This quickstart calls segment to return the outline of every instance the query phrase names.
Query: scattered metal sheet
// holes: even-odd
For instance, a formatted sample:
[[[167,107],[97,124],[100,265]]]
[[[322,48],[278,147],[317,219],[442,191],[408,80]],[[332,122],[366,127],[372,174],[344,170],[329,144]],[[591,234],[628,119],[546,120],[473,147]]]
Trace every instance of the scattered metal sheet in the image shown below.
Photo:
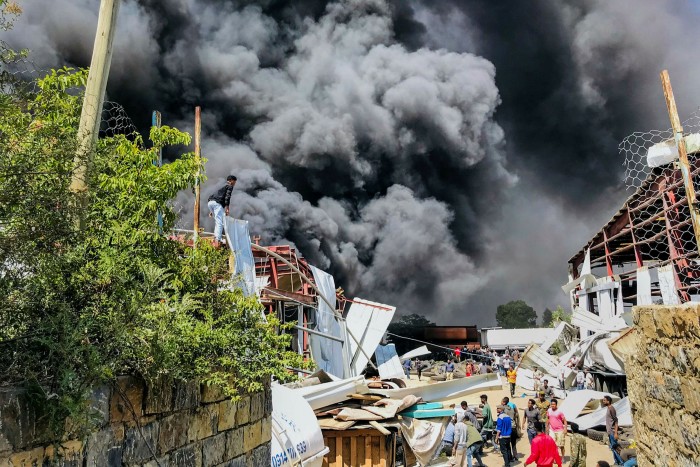
[[[406,361],[404,360],[409,359],[421,356],[430,354],[431,353],[428,349],[426,345],[419,347],[408,352],[401,356],[400,359],[402,361]]]
[[[576,329],[568,323],[562,320],[554,329],[552,333],[540,344],[540,347],[545,353],[551,348],[554,343],[561,340],[568,346],[572,342],[573,337],[577,335]]]
[[[482,344],[496,350],[502,350],[507,347],[514,348],[524,348],[532,344],[541,344],[551,337],[556,330],[552,328],[530,328],[528,329],[488,329],[482,330]]]
[[[319,299],[316,311],[316,331],[332,336],[341,341],[328,338],[318,334],[309,334],[311,353],[312,357],[317,364],[318,368],[338,377],[350,377],[346,373],[347,365],[344,360],[345,356],[343,342],[345,338],[342,328],[335,315],[335,309],[328,304],[335,306],[336,302],[335,285],[333,276],[311,265],[310,266],[317,286],[326,300]]]
[[[344,401],[348,399],[348,394],[364,394],[368,393],[368,389],[363,377],[356,377],[302,388],[294,389],[295,392],[303,397],[310,406],[315,410],[335,404]]]
[[[224,224],[226,240],[235,258],[235,264],[233,276],[233,280],[234,284],[242,289],[245,296],[250,296],[256,294],[256,286],[255,263],[253,257],[251,243],[248,226],[248,221],[233,218],[226,216]]]
[[[579,416],[583,410],[596,410],[602,407],[601,401],[604,396],[609,395],[613,398],[613,401],[617,401],[621,398],[608,393],[591,390],[579,390],[568,392],[566,399],[560,402],[559,408],[564,414],[567,420],[572,420]]]
[[[413,387],[397,389],[371,389],[370,392],[383,395],[390,398],[395,399],[402,398],[408,395],[413,395],[429,402],[436,402],[460,398],[460,397],[477,392],[502,387],[500,376],[494,373],[478,375],[465,378],[461,378],[449,381],[440,382],[424,386]]]
[[[323,457],[329,450],[324,444],[322,432],[314,413],[309,405],[297,391],[286,388],[275,383],[272,387],[272,426],[271,457],[273,465],[280,467],[302,465],[312,467],[320,467],[323,461]]]
[[[377,362],[379,375],[381,379],[403,378],[405,375],[394,344],[389,344],[384,346],[379,345],[375,351],[375,355]]]
[[[348,344],[351,356],[350,365],[351,374],[358,375],[362,373],[369,360],[367,356],[374,352],[381,341],[394,315],[396,307],[369,301],[358,298],[354,298],[347,314],[346,319],[347,331],[358,339],[357,343],[353,338],[349,340]],[[358,346],[362,347],[363,353]]]
[[[611,351],[622,361],[626,363],[630,357],[637,353],[638,340],[635,328],[631,327],[624,331],[616,338],[609,341],[608,345]]]
[[[637,269],[636,281],[637,283],[637,305],[649,305],[653,304],[652,296],[651,291],[651,278],[649,268],[644,266]]]
[[[605,424],[607,412],[607,408],[601,406],[601,408],[592,413],[578,417],[570,421],[578,425],[579,430],[586,430],[593,427],[606,425]],[[633,421],[629,398],[626,397],[612,404],[615,407],[617,414],[619,426],[633,426]]]

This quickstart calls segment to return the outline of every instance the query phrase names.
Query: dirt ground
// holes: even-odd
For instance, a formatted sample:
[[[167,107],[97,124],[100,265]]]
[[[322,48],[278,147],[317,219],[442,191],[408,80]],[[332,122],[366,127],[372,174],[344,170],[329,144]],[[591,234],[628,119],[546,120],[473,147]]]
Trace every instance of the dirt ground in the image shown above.
[[[587,467],[595,467],[598,460],[604,460],[612,464],[612,454],[607,445],[587,438]],[[504,384],[501,390],[494,390],[482,392],[488,395],[488,400],[495,417],[495,408],[505,396],[510,396],[508,387],[505,378],[501,378]],[[499,467],[503,465],[503,459],[499,451],[487,446],[484,450],[483,462],[489,467]],[[529,442],[526,434],[517,442],[518,458],[518,463],[512,465],[523,465],[530,453]],[[511,398],[518,408],[525,409],[529,398],[534,398],[534,392],[517,387],[515,398]],[[465,399],[469,405],[480,403],[481,392],[446,402],[443,405],[458,404]],[[408,384],[411,387],[430,384],[429,378],[424,377],[419,382],[414,374]],[[564,461],[563,465],[568,467],[570,450],[569,445],[570,436],[567,436]],[[522,420],[523,412],[521,410],[520,415]]]

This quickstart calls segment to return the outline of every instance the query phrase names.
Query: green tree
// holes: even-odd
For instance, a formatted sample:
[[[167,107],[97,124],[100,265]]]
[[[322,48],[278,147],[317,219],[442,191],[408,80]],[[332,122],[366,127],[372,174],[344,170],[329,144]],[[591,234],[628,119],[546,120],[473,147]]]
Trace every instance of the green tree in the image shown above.
[[[93,386],[111,382],[120,374],[137,374],[150,381],[162,378],[220,384],[230,393],[260,389],[263,381],[270,378],[291,379],[284,366],[305,366],[300,356],[287,350],[290,337],[278,334],[279,323],[273,316],[263,317],[263,308],[255,298],[244,298],[240,290],[226,288],[216,279],[227,277],[227,255],[200,242],[195,250],[160,234],[156,220],[158,211],[163,214],[165,233],[173,227],[177,216],[171,202],[180,191],[192,188],[198,168],[192,153],[183,154],[176,160],[159,168],[152,163],[161,147],[188,145],[191,137],[171,127],[151,128],[148,149],[140,135],[120,135],[99,140],[88,182],[90,189],[83,209],[84,229],[75,228],[76,200],[68,190],[86,70],[58,69],[37,82],[33,93],[20,93],[11,88],[0,89],[0,294],[0,382],[26,385],[60,434],[69,416],[75,428],[86,428],[90,417],[85,402]]]
[[[541,326],[544,327],[550,327],[552,320],[552,310],[550,310],[547,306],[544,310],[542,317]]]
[[[399,336],[417,339],[421,339],[423,335],[423,328],[437,325],[422,315],[416,314],[408,314],[400,317],[388,326],[388,332]],[[395,344],[398,354],[400,355],[407,352],[412,349],[421,345],[420,343],[408,339],[404,339],[394,336],[389,336],[391,342]]]
[[[530,328],[536,326],[537,315],[534,309],[522,300],[515,300],[497,307],[496,319],[499,326],[505,328]]]
[[[560,305],[552,313],[552,317],[550,327],[556,327],[559,323],[563,321],[571,324],[571,317],[572,319],[571,313],[567,313]]]

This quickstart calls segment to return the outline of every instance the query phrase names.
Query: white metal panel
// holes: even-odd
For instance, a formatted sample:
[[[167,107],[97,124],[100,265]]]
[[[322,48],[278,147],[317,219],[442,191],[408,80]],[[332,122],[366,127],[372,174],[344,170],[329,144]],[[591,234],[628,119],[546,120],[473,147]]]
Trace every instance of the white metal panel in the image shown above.
[[[381,341],[394,315],[396,308],[392,306],[356,298],[352,302],[346,317],[347,332],[357,338],[364,354],[359,348],[355,339],[350,338],[348,344],[352,358],[350,364],[351,374],[358,375],[363,371],[369,360],[367,356],[373,353]]]
[[[402,361],[416,357],[430,354],[431,353],[427,347],[428,346],[422,346],[420,347],[412,350],[406,353],[400,357],[401,362]]]
[[[565,399],[559,403],[559,408],[564,414],[567,420],[572,420],[579,416],[584,409],[596,410],[602,406],[601,400],[607,393],[591,390],[578,390],[568,392],[566,399]],[[612,395],[613,401],[616,401],[620,399],[619,397]]]
[[[651,289],[651,279],[650,272],[646,266],[644,266],[637,269],[637,305],[650,305],[654,302],[652,300]]]
[[[336,300],[334,278],[329,274],[315,267],[310,265],[314,278],[315,284],[327,300],[318,299],[318,307],[316,311],[316,330],[339,338],[344,339],[345,335],[342,328],[335,315],[335,309],[330,307],[327,301],[335,308]],[[345,363],[342,343],[319,335],[309,334],[312,357],[319,368],[338,377],[345,377]]]
[[[551,328],[530,328],[528,329],[488,329],[485,333],[485,341],[482,345],[486,345],[490,348],[498,350],[508,347],[526,347],[532,344],[542,344],[555,333],[555,329]]]
[[[360,376],[352,378],[324,383],[312,386],[298,388],[293,390],[304,398],[314,410],[321,408],[347,400],[349,394],[366,394],[368,391],[364,378]]]
[[[394,399],[400,399],[408,395],[413,395],[421,398],[427,402],[438,402],[455,399],[470,394],[481,391],[493,389],[502,388],[502,383],[499,375],[491,373],[434,383],[424,386],[395,389],[370,389],[369,392]]]
[[[607,410],[606,406],[601,408],[592,413],[571,420],[571,422],[577,424],[580,430],[586,430],[597,426],[601,426],[605,425]],[[633,426],[633,422],[629,398],[626,397],[612,404],[615,407],[617,414],[619,426]]]
[[[658,267],[658,278],[664,305],[676,305],[680,304],[680,299],[679,299],[674,278],[673,265],[669,265]]]
[[[234,284],[242,289],[245,296],[250,296],[255,294],[255,286],[256,280],[255,269],[255,265],[252,253],[251,239],[249,234],[248,221],[233,218],[226,216],[225,218],[224,225],[227,242],[235,258],[235,264],[233,276],[233,280]]]
[[[400,378],[404,378],[405,375],[394,344],[389,344],[385,346],[379,345],[375,352],[378,368],[379,376],[383,379]]]

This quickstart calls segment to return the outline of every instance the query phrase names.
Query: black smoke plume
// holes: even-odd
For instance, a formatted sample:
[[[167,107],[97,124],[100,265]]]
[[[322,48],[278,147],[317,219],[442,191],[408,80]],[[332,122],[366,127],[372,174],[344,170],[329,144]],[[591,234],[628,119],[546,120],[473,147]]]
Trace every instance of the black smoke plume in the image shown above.
[[[209,160],[205,197],[230,172],[239,176],[233,213],[250,221],[252,233],[262,235],[264,243],[294,243],[311,262],[331,272],[349,293],[397,305],[402,313],[423,313],[440,322],[491,324],[497,304],[520,298],[539,308],[566,303],[558,285],[566,281],[566,261],[622,202],[621,160],[616,153],[617,141],[633,129],[667,125],[657,76],[661,67],[670,67],[677,95],[689,99],[679,107],[687,113],[696,103],[691,76],[696,35],[690,26],[697,13],[690,5],[672,1],[546,1],[518,2],[398,0],[286,1],[141,0],[125,2],[122,6],[108,91],[110,99],[122,103],[139,128],[146,129],[153,109],[162,110],[166,123],[190,128],[194,105],[204,107],[203,153]],[[98,11],[98,0],[24,1],[25,13],[8,37],[10,44],[32,49],[32,59],[41,66],[88,65]]]

